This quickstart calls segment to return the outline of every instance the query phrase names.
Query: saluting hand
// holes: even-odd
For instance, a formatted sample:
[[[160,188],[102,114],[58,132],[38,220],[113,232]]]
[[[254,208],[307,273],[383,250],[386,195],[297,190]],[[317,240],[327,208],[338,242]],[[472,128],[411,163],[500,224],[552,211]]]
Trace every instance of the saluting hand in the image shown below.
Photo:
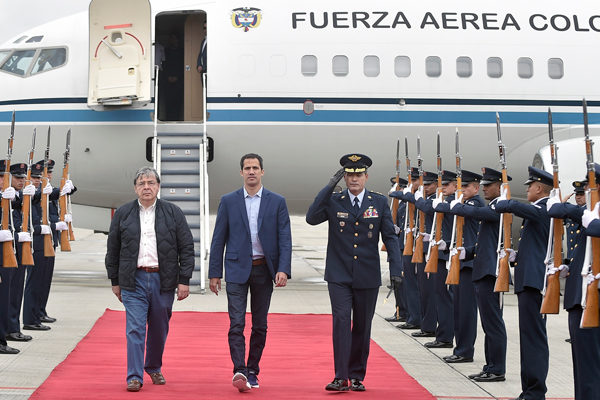
[[[282,287],[286,286],[287,282],[287,274],[283,272],[277,272],[275,279],[276,287]]]

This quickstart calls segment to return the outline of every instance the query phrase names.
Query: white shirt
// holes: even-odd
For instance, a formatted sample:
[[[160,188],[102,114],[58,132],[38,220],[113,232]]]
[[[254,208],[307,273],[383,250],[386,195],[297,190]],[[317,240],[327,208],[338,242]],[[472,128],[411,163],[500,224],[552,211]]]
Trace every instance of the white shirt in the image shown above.
[[[243,189],[245,202],[251,237],[253,259],[261,258],[264,257],[264,252],[258,236],[258,216],[260,208],[263,187],[261,186],[260,190],[253,196],[249,195],[245,188]]]
[[[361,193],[360,192],[357,196],[353,195],[349,190],[348,192],[352,206],[354,206],[354,198],[358,198],[358,204],[359,208],[361,207],[362,203],[366,190],[367,189],[363,189]]]
[[[138,258],[137,263],[138,267],[159,267],[156,240],[155,227],[155,215],[156,201],[149,208],[144,208],[138,200],[139,207],[140,227],[140,238]]]

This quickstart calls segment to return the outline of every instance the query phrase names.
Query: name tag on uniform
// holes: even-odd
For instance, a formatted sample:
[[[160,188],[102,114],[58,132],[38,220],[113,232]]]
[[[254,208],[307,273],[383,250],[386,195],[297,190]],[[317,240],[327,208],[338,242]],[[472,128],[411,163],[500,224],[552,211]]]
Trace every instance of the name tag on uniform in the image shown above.
[[[377,218],[379,217],[378,212],[373,206],[369,206],[369,207],[363,214],[363,218]]]
[[[337,218],[342,218],[347,219],[349,215],[349,213],[343,212],[337,212]]]

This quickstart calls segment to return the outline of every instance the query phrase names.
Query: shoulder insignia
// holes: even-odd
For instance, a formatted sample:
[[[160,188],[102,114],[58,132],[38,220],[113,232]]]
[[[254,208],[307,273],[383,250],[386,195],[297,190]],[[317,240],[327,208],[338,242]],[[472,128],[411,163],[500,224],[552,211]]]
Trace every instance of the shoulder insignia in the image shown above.
[[[347,196],[343,195],[339,198],[341,199],[345,199],[345,197]]]

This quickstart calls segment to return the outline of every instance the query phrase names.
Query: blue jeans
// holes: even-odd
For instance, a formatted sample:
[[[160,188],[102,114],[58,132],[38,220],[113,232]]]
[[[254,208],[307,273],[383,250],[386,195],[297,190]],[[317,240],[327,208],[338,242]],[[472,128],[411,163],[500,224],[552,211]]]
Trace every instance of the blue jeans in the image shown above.
[[[227,282],[226,287],[230,325],[228,337],[231,358],[234,364],[233,373],[240,372],[245,374],[252,373],[259,375],[259,363],[266,343],[267,325],[267,318],[273,287],[273,280],[266,265],[253,266],[248,282],[242,284]],[[250,289],[251,299],[252,329],[247,364],[245,360],[245,339],[244,335],[245,319],[247,305],[248,289]]]
[[[160,292],[160,273],[152,273],[138,270],[135,276],[136,284],[135,291],[122,290],[121,293],[126,312],[127,360],[127,383],[136,378],[143,384],[143,370],[148,373],[161,372],[162,357],[169,327],[169,321],[172,314],[172,307],[174,299],[174,290]],[[146,356],[144,364],[144,345],[146,352]]]

